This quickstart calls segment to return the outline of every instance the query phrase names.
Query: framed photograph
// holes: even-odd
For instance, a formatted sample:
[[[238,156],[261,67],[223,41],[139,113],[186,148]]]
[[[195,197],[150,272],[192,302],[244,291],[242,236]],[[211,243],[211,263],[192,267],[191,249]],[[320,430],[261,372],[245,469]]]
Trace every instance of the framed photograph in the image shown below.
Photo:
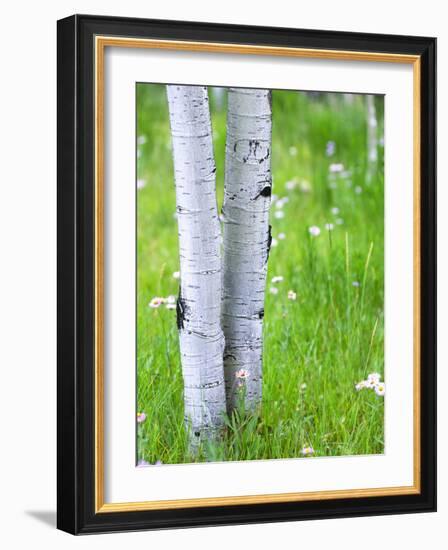
[[[436,508],[435,385],[436,380],[435,111],[436,39],[428,38],[74,15],[58,22],[58,528],[74,534],[432,511]]]

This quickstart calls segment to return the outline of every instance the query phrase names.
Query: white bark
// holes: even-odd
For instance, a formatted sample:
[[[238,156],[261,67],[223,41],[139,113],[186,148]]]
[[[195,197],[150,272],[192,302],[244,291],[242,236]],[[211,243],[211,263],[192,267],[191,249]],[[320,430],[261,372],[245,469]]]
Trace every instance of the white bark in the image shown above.
[[[271,92],[267,90],[247,89],[228,89],[228,102],[225,183],[223,211],[224,233],[224,263],[222,324],[225,336],[224,369],[226,384],[227,409],[229,413],[237,406],[240,396],[244,396],[245,410],[255,411],[261,402],[262,386],[262,337],[267,264],[271,239],[269,221],[272,182],[271,175]]]
[[[367,176],[367,184],[371,183],[377,169],[378,153],[377,120],[375,101],[375,96],[370,94],[366,96],[367,118],[367,153],[368,157]]]
[[[167,85],[174,162],[180,262],[180,289],[178,301],[178,323],[184,386],[185,421],[191,436],[190,442],[193,449],[197,448],[201,441],[215,439],[219,434],[223,425],[225,410],[225,393],[223,367],[224,336],[220,325],[221,303],[221,259],[220,254],[221,240],[220,225],[217,210],[215,180],[215,167],[208,97],[206,87]]]

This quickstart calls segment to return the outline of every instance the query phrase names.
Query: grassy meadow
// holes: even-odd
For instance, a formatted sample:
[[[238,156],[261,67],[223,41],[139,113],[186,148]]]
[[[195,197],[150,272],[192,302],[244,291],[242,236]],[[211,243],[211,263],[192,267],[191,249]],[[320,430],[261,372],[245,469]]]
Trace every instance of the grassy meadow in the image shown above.
[[[154,297],[177,296],[179,281],[173,275],[179,268],[172,153],[165,87],[161,85],[137,84],[137,327],[137,411],[146,417],[137,424],[137,459],[149,463],[294,458],[309,454],[313,456],[333,456],[383,453],[384,444],[384,398],[371,389],[356,390],[354,385],[373,373],[383,374],[384,347],[384,208],[382,139],[378,146],[378,168],[367,182],[367,110],[364,96],[280,91],[273,91],[273,142],[272,147],[273,201],[270,214],[273,240],[269,259],[264,326],[263,403],[260,417],[235,416],[227,420],[227,433],[222,443],[204,448],[198,457],[189,456],[183,420],[183,389],[175,311],[168,302],[156,308],[148,306]],[[222,205],[226,130],[226,97],[224,91],[209,89],[217,173],[218,210]],[[383,135],[383,99],[377,96],[378,137]],[[284,277],[273,284],[273,277]]]

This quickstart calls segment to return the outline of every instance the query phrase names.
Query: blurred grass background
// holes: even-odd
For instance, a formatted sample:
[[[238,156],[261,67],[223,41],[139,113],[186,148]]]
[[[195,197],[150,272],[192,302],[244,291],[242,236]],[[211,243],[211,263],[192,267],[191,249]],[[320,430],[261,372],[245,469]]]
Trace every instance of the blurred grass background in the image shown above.
[[[260,418],[236,418],[229,420],[226,438],[220,445],[204,449],[199,457],[189,457],[183,421],[182,381],[175,310],[149,307],[150,299],[178,294],[178,281],[172,274],[179,269],[173,169],[168,112],[164,85],[137,84],[137,323],[137,410],[146,414],[146,420],[137,426],[137,458],[150,463],[181,463],[196,460],[245,460],[300,457],[303,447],[313,446],[315,456],[328,456],[382,453],[384,446],[384,398],[367,389],[356,391],[355,384],[372,372],[383,374],[384,319],[383,314],[384,199],[383,186],[383,97],[375,97],[379,136],[377,169],[368,183],[367,124],[366,97],[359,95],[273,91],[273,137],[272,164],[274,201],[271,210],[273,245],[270,253],[264,324],[263,406]],[[217,174],[218,209],[222,205],[226,130],[226,91],[209,88]],[[320,235],[312,236],[309,227],[319,227]],[[287,298],[289,290],[297,294],[295,300]],[[284,281],[273,284],[271,279],[282,276]]]

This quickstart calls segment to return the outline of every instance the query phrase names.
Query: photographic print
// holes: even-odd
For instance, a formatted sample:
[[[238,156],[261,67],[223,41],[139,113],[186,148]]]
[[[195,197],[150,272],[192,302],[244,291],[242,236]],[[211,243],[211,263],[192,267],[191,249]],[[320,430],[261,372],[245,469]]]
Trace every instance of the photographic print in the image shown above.
[[[136,257],[136,355],[137,359],[136,462],[138,467],[204,462],[288,459],[380,454],[384,452],[385,379],[384,360],[384,95],[136,83]]]
[[[436,510],[436,385],[435,110],[436,42],[434,38],[75,15],[58,21],[58,528],[73,534],[422,512]]]

